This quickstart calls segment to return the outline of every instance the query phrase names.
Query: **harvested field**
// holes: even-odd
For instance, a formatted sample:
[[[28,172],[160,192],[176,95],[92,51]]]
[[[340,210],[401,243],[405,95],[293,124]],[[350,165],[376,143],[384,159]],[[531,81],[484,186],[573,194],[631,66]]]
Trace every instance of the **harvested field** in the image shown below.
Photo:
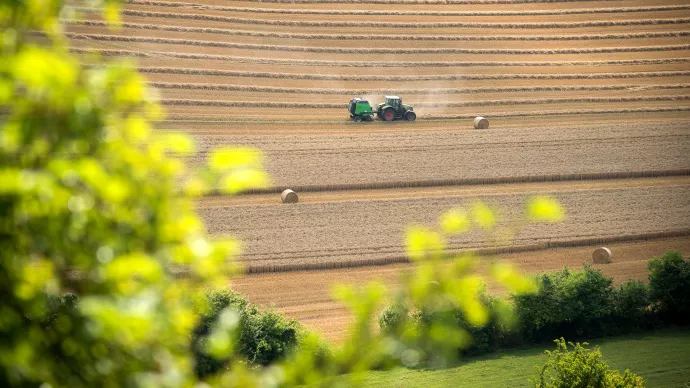
[[[394,288],[398,284],[400,273],[410,267],[406,263],[397,265],[313,271],[263,274],[249,276],[232,280],[232,287],[247,296],[251,302],[268,306],[273,305],[280,311],[325,335],[329,339],[336,342],[345,336],[350,318],[348,311],[345,307],[331,298],[331,288],[336,284],[341,283],[363,285],[370,281],[379,280]],[[680,250],[685,255],[690,255],[690,238],[675,238],[608,245],[615,253],[615,263],[604,265],[594,265],[617,283],[632,279],[647,280],[647,263],[650,257],[662,255],[666,250]],[[500,255],[501,258],[516,264],[523,270],[529,273],[536,273],[551,270],[558,270],[565,266],[572,268],[580,268],[583,264],[591,262],[591,254],[593,247],[584,247],[552,249],[534,252]],[[490,292],[501,293],[501,289],[493,284],[489,284]]]
[[[160,130],[189,132],[197,140],[199,153],[186,159],[194,166],[204,163],[209,149],[231,145],[253,146],[263,151],[272,183],[267,190],[232,198],[212,196],[199,201],[199,209],[212,236],[232,235],[243,239],[245,249],[241,259],[251,272],[291,271],[248,276],[232,283],[253,302],[276,306],[282,311],[338,341],[349,318],[343,307],[329,299],[328,287],[335,279],[359,284],[376,277],[394,286],[404,267],[403,234],[407,224],[435,225],[441,212],[479,197],[500,207],[503,220],[520,215],[525,195],[551,193],[568,208],[567,222],[527,227],[510,243],[488,243],[478,232],[450,240],[450,249],[500,253],[530,273],[590,262],[592,249],[602,243],[613,249],[614,262],[600,268],[617,281],[646,278],[646,259],[673,247],[690,254],[690,5],[677,0],[239,0],[193,0],[189,3],[163,0],[130,0],[125,4],[121,29],[111,30],[82,0],[72,2],[85,19],[66,23],[72,51],[93,66],[94,52],[109,60],[130,57],[160,98],[168,117],[155,124]],[[350,98],[364,96],[375,104],[391,93],[416,106],[417,122],[352,123],[345,108]],[[280,191],[292,187],[299,197],[299,203],[281,204]],[[476,115],[488,118],[490,129],[478,131],[471,124]]]
[[[522,246],[557,241],[644,234],[655,232],[673,232],[685,229],[690,225],[690,177],[680,177],[672,179],[616,181],[609,181],[604,187],[590,188],[591,182],[572,182],[561,185],[559,190],[551,191],[552,183],[536,184],[521,192],[500,193],[475,191],[468,195],[451,187],[423,189],[419,192],[391,190],[369,199],[348,198],[348,192],[331,192],[328,201],[311,202],[308,194],[302,194],[299,206],[283,206],[276,194],[275,205],[253,203],[251,198],[245,203],[214,203],[199,209],[210,233],[219,236],[230,234],[241,238],[246,243],[242,260],[251,266],[310,265],[317,263],[332,263],[337,267],[351,261],[357,263],[394,263],[404,257],[402,225],[419,224],[434,226],[442,211],[458,205],[466,204],[473,198],[481,198],[492,204],[500,205],[501,215],[504,220],[516,219],[522,211],[522,202],[526,195],[547,192],[555,196],[570,211],[568,221],[561,224],[529,226],[517,235],[511,245]],[[449,242],[449,250],[475,249],[482,247],[487,243],[483,234],[478,232],[461,236]],[[283,225],[291,225],[290,233],[285,233]]]
[[[206,150],[224,144],[250,145],[261,149],[267,156],[267,168],[276,186],[305,186],[359,183],[405,182],[429,180],[516,177],[535,175],[614,172],[623,171],[668,170],[689,168],[690,138],[687,121],[676,124],[615,125],[580,128],[567,127],[543,128],[538,127],[502,128],[500,123],[492,123],[492,129],[489,133],[472,131],[472,121],[468,120],[463,127],[470,131],[454,129],[440,130],[429,135],[426,128],[419,131],[408,130],[409,123],[394,125],[391,132],[379,133],[373,122],[360,126],[364,132],[354,136],[348,130],[331,133],[333,129],[325,126],[320,135],[295,134],[288,128],[278,132],[269,131],[266,135],[202,135],[197,136],[200,154],[192,160],[196,163],[202,162]]]

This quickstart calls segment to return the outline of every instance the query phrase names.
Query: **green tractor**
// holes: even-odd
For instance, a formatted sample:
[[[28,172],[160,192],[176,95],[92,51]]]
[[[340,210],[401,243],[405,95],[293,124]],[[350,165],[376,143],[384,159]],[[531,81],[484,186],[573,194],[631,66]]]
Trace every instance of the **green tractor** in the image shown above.
[[[403,104],[401,98],[397,96],[385,96],[385,102],[378,105],[375,113],[367,99],[361,98],[355,98],[350,101],[348,107],[350,117],[353,121],[360,122],[364,120],[368,121],[372,121],[375,114],[384,121],[391,121],[404,119],[408,121],[416,121],[416,115],[411,105]]]
[[[397,96],[385,96],[385,102],[378,105],[377,108],[377,113],[378,117],[385,121],[390,121],[404,119],[408,121],[416,121],[416,115],[413,110],[413,106],[407,104],[403,104],[401,98]]]

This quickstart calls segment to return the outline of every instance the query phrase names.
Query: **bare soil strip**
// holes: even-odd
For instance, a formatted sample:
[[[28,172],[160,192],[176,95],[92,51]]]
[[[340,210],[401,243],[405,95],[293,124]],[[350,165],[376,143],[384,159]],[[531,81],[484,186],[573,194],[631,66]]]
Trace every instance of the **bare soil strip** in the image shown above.
[[[350,284],[362,286],[371,281],[380,281],[395,289],[399,283],[401,274],[410,268],[406,263],[388,266],[341,269],[317,271],[261,274],[242,277],[231,280],[231,287],[246,296],[251,302],[269,306],[273,305],[280,311],[321,333],[331,341],[340,341],[345,335],[352,318],[346,307],[330,298],[332,287],[337,284]],[[631,279],[647,281],[647,261],[654,256],[661,256],[666,250],[680,250],[685,256],[690,255],[690,237],[610,244],[606,246],[613,251],[613,264],[593,264],[594,268],[613,278],[616,285]],[[526,273],[537,273],[553,270],[558,270],[566,266],[570,268],[581,268],[583,264],[591,264],[591,253],[595,246],[570,248],[550,249],[542,251],[501,255],[500,258],[516,264]],[[488,286],[491,293],[504,294],[503,290],[491,281]]]

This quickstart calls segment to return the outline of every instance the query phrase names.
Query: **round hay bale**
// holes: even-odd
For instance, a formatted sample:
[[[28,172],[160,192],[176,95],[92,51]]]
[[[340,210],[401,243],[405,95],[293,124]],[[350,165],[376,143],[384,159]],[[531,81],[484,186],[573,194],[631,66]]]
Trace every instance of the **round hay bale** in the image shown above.
[[[489,121],[485,118],[480,116],[481,117],[476,117],[474,120],[474,127],[477,129],[488,129],[489,125]]]
[[[592,256],[593,262],[596,264],[608,264],[612,262],[612,254],[610,250],[605,247],[601,247],[594,250]]]
[[[283,203],[297,203],[298,201],[298,196],[294,191],[290,189],[285,189],[281,194],[281,199]]]

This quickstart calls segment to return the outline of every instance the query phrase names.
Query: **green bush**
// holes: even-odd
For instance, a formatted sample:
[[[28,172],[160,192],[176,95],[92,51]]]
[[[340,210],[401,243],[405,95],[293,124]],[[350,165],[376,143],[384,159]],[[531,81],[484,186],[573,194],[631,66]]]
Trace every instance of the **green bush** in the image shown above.
[[[387,334],[392,334],[400,331],[409,318],[409,309],[407,305],[403,303],[394,303],[386,308],[379,316],[378,321],[381,332]]]
[[[496,351],[502,345],[504,336],[512,329],[505,326],[499,309],[497,307],[499,300],[495,297],[482,292],[479,297],[481,301],[488,309],[490,313],[488,320],[484,325],[480,326],[472,325],[467,319],[464,312],[458,309],[454,310],[453,314],[459,327],[467,331],[471,337],[471,342],[470,346],[462,351],[462,355],[471,355],[471,356],[484,354]]]
[[[287,353],[297,345],[298,333],[300,329],[299,325],[295,320],[289,319],[272,310],[262,311],[256,306],[249,304],[246,299],[239,294],[229,290],[212,290],[205,293],[206,302],[198,324],[193,333],[192,343],[195,362],[195,372],[197,376],[204,377],[215,374],[228,364],[229,359],[219,359],[208,353],[207,347],[210,336],[219,318],[227,309],[231,309],[237,314],[239,329],[234,340],[237,353],[243,356],[250,362],[254,364],[267,365],[285,357]]]
[[[538,290],[536,294],[518,295],[513,296],[521,334],[528,343],[544,341],[563,336],[579,338],[587,336],[596,336],[608,334],[612,331],[613,292],[612,279],[605,276],[599,271],[587,266],[582,270],[574,271],[567,269],[557,272],[541,275],[537,278],[538,282]]]
[[[617,370],[610,370],[607,364],[602,359],[602,355],[598,348],[594,350],[586,349],[587,343],[579,344],[569,343],[573,350],[569,349],[565,340],[561,338],[556,341],[556,350],[544,352],[549,356],[549,360],[541,367],[537,367],[538,375],[532,381],[537,388],[640,388],[645,386],[644,380],[626,369],[622,375]]]
[[[676,251],[669,251],[661,258],[653,258],[649,263],[650,294],[652,299],[655,303],[656,311],[661,315],[663,319],[670,322],[686,324],[690,322],[690,261],[684,259],[680,253]]]
[[[413,321],[422,326],[429,327],[443,320],[449,320],[456,329],[460,329],[469,335],[467,344],[463,344],[459,349],[460,355],[469,356],[481,355],[495,351],[501,346],[506,345],[505,339],[511,335],[512,328],[506,325],[507,321],[503,312],[509,313],[499,305],[500,300],[482,290],[478,295],[480,303],[485,306],[489,314],[485,323],[481,325],[475,325],[469,322],[464,310],[457,308],[448,311],[432,311],[428,309],[424,309],[417,311],[412,314]],[[395,304],[385,311],[388,312],[386,324],[399,321],[392,318],[398,316],[393,313],[396,309]],[[385,330],[380,318],[379,323],[382,330]]]
[[[647,327],[650,324],[651,314],[649,309],[651,302],[649,289],[643,282],[632,280],[622,284],[619,288],[615,289],[612,295],[613,299],[613,312],[615,321],[619,328],[624,332]]]

